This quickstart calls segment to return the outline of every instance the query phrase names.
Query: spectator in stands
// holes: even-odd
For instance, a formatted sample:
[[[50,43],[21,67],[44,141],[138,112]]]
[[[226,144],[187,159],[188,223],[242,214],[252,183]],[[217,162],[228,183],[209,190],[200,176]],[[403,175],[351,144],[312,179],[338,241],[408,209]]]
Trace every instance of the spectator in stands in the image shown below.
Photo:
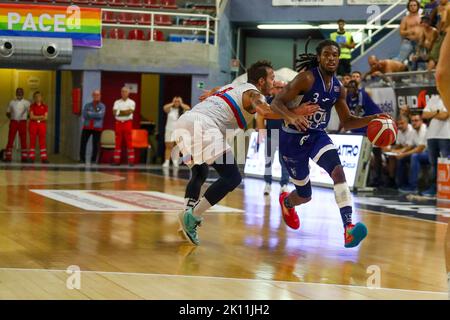
[[[413,128],[409,122],[409,117],[405,115],[400,115],[397,121],[398,132],[396,141],[394,145],[383,148],[382,150],[385,154],[386,158],[388,175],[388,180],[386,186],[392,188],[396,188],[396,184],[395,179],[396,176],[395,172],[396,166],[396,159],[395,154],[399,154],[406,151],[408,145],[412,145],[412,138]]]
[[[413,64],[413,70],[426,70],[426,66],[429,60],[429,55],[437,38],[439,34],[436,28],[431,26],[431,19],[426,16],[421,18],[420,30],[420,34],[415,53],[409,58]],[[425,66],[421,67],[423,63]]]
[[[406,71],[408,67],[400,61],[387,59],[383,60],[379,60],[375,55],[371,55],[368,59],[368,64],[369,62],[370,70],[362,78],[365,79],[370,76],[371,77],[380,77],[384,78],[384,73],[390,73]]]
[[[396,155],[397,163],[397,185],[400,189],[398,190],[403,193],[417,193],[418,181],[418,177],[420,170],[422,164],[429,164],[426,138],[427,128],[422,119],[421,115],[417,114],[411,115],[411,121],[413,129],[411,136],[411,140],[407,147]],[[408,179],[408,183],[406,185],[403,178],[404,176],[404,171],[408,162],[410,162],[410,167]]]
[[[450,122],[449,113],[447,109],[444,105],[439,95],[434,95],[428,101],[422,115],[423,119],[431,119],[429,125],[427,132],[427,143],[429,158],[432,170],[432,183],[430,188],[421,194],[427,196],[436,196],[437,163],[439,156],[446,158],[450,155]]]
[[[431,18],[431,15],[434,9],[439,5],[439,1],[437,0],[422,0],[422,2],[421,3],[424,9],[423,10],[423,16]],[[431,25],[434,26],[435,26],[435,22],[431,21],[431,19],[430,18]]]
[[[362,80],[362,73],[359,71],[352,71],[351,78],[351,80],[353,80],[357,82],[359,88],[361,86]]]
[[[347,94],[346,101],[349,107],[350,111],[354,116],[361,117],[377,114],[381,114],[382,112],[378,105],[374,102],[364,89],[358,87],[358,83],[354,80],[351,80],[346,87],[347,89]],[[352,129],[351,132],[354,133],[366,135],[367,127],[362,127],[364,128]]]
[[[167,113],[167,120],[165,128],[165,160],[162,166],[165,168],[169,167],[172,152],[175,142],[172,136],[173,131],[175,128],[175,123],[184,111],[190,110],[190,106],[184,103],[181,97],[177,96],[173,98],[172,102],[165,105],[163,107],[164,112]],[[174,167],[178,167],[179,165],[177,156],[173,160]]]
[[[352,77],[350,73],[347,73],[343,75],[342,78],[342,84],[345,86],[349,85],[348,84],[352,79]]]
[[[34,102],[30,107],[30,116],[29,129],[30,143],[29,158],[29,162],[33,163],[35,160],[36,137],[39,139],[40,157],[42,163],[49,163],[47,154],[46,145],[46,128],[47,130],[46,122],[48,118],[48,106],[43,103],[42,94],[37,90],[33,95]]]
[[[80,156],[80,162],[85,164],[86,160],[86,147],[91,135],[93,136],[92,146],[91,163],[95,163],[97,160],[98,149],[100,142],[101,134],[103,127],[103,122],[106,109],[105,105],[101,101],[101,95],[100,90],[94,90],[92,93],[93,100],[85,105],[82,110],[83,124],[83,128],[81,137]]]
[[[115,136],[114,165],[120,165],[121,159],[122,142],[125,140],[127,148],[128,156],[128,163],[130,166],[134,165],[135,156],[134,151],[132,144],[132,135],[133,119],[133,115],[135,108],[135,102],[129,98],[129,88],[123,87],[121,90],[121,99],[115,101],[113,108],[113,113],[116,119],[115,124]]]
[[[439,60],[440,51],[444,37],[445,39],[446,27],[448,23],[447,21],[450,17],[447,17],[450,5],[447,0],[440,0],[440,4],[433,11],[431,16],[431,20],[436,22],[436,27],[439,34],[431,50],[429,57],[428,70],[434,70]]]
[[[279,133],[282,127],[283,120],[272,120],[268,119],[264,120],[264,118],[257,114],[256,122],[258,131],[258,143],[262,143],[265,139],[266,143],[265,154],[265,172],[264,177],[265,183],[264,194],[269,195],[271,191],[272,177],[272,168],[275,152],[279,147]],[[280,193],[288,191],[289,173],[284,163],[281,159],[281,155],[278,152],[281,168]],[[276,95],[283,90],[287,83],[283,81],[275,81],[270,95],[266,100],[270,104]],[[265,120],[267,124],[263,124]]]
[[[399,112],[400,116],[404,116],[408,118],[408,123],[411,115],[411,111],[409,106],[405,104],[399,107]]]
[[[409,13],[402,19],[400,27],[400,33],[402,40],[399,55],[393,59],[404,64],[414,50],[415,45],[413,37],[415,33],[415,27],[419,26],[420,22],[420,16],[419,14],[420,4],[418,0],[409,0],[407,4],[407,8]]]
[[[343,75],[351,73],[351,49],[355,48],[355,43],[352,36],[350,32],[345,31],[345,22],[342,18],[337,21],[339,29],[335,32],[332,33],[330,37],[333,41],[337,42],[340,46],[341,53],[339,59],[339,66],[336,74],[343,76]]]
[[[10,119],[7,148],[6,146],[5,161],[10,163],[12,160],[12,153],[13,145],[18,131],[19,133],[21,148],[21,162],[27,162],[27,158],[28,154],[27,149],[27,123],[28,115],[30,107],[30,102],[24,98],[24,92],[23,88],[16,88],[16,99],[11,100],[7,109],[6,116]]]

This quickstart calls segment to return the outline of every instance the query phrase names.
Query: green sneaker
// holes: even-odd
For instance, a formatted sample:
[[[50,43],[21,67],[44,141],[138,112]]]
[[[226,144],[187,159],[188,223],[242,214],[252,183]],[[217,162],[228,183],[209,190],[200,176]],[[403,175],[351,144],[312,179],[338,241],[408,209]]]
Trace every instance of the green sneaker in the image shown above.
[[[198,218],[193,215],[193,211],[191,207],[190,209],[187,210],[179,213],[178,217],[182,232],[191,243],[195,245],[199,245],[199,241],[197,232],[197,228],[200,224],[202,220],[201,218]]]

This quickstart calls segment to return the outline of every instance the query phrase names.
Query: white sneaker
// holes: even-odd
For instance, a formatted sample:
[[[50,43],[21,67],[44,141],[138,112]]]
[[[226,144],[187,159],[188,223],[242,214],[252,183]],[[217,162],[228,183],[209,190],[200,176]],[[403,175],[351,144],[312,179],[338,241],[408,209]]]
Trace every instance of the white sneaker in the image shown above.
[[[163,163],[162,167],[164,168],[168,168],[170,164],[170,162],[171,161],[167,160]]]
[[[289,192],[289,190],[288,185],[284,184],[286,185],[282,185],[280,190],[280,194],[285,192]]]
[[[269,195],[271,191],[271,184],[266,183],[265,186],[264,191],[264,195]]]

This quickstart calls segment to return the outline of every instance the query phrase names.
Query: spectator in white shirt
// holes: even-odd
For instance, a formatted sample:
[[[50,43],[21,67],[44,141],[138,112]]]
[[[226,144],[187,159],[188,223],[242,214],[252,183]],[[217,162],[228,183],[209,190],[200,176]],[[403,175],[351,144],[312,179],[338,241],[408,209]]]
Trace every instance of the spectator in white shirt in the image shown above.
[[[437,168],[437,163],[439,156],[446,158],[450,155],[450,122],[449,113],[439,95],[435,95],[431,97],[423,111],[422,117],[425,119],[431,119],[427,132],[427,143],[429,158],[432,170],[432,184],[429,189],[422,193],[422,195],[429,196],[436,196],[436,190]]]
[[[121,159],[121,155],[122,143],[124,139],[127,145],[128,159],[128,163],[131,167],[134,163],[135,158],[134,151],[132,144],[132,133],[133,125],[132,121],[135,108],[135,102],[129,98],[129,88],[123,87],[121,90],[121,99],[115,101],[113,108],[113,113],[116,119],[115,126],[115,140],[114,163],[116,165],[120,165]]]
[[[427,128],[422,119],[421,115],[417,114],[411,116],[411,121],[413,129],[410,144],[401,152],[396,155],[397,160],[397,184],[401,193],[417,193],[418,176],[422,164],[429,164],[426,137]],[[406,186],[403,180],[404,174],[404,170],[408,161],[410,161],[410,167],[408,179],[408,183]]]
[[[191,106],[184,104],[181,97],[178,96],[173,98],[172,102],[164,105],[163,109],[166,114],[167,112],[167,120],[165,128],[165,161],[163,164],[163,168],[168,168],[170,164],[171,153],[175,143],[174,139],[172,137],[173,130],[175,129],[175,123],[183,112],[189,110]],[[179,157],[174,157],[173,162],[174,167],[178,167],[178,161]]]
[[[382,150],[385,154],[387,160],[388,180],[386,187],[393,188],[397,188],[395,180],[396,174],[396,159],[395,155],[405,151],[408,146],[412,144],[412,136],[413,128],[409,122],[409,118],[404,115],[400,115],[397,121],[397,125],[398,129],[397,138],[395,144],[387,147]]]
[[[8,139],[5,156],[5,162],[12,162],[12,150],[15,139],[18,131],[19,135],[21,147],[21,162],[27,162],[28,153],[27,146],[27,122],[30,106],[30,102],[24,98],[24,90],[21,88],[16,88],[16,99],[10,101],[7,110],[6,114],[10,121]]]

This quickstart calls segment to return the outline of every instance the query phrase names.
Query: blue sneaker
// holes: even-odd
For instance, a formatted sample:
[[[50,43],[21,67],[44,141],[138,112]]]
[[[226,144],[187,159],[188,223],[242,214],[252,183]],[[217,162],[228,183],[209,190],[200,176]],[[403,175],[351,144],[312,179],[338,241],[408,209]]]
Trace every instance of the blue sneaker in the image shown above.
[[[202,220],[201,218],[198,218],[193,215],[193,210],[194,209],[190,208],[188,210],[179,213],[178,217],[181,228],[181,230],[186,237],[191,243],[195,245],[199,245],[199,241],[197,232],[197,228],[200,224]]]
[[[344,235],[345,239],[345,248],[351,248],[356,246],[366,237],[368,232],[366,227],[363,223],[359,222],[356,225],[350,224],[345,227],[345,231]]]

